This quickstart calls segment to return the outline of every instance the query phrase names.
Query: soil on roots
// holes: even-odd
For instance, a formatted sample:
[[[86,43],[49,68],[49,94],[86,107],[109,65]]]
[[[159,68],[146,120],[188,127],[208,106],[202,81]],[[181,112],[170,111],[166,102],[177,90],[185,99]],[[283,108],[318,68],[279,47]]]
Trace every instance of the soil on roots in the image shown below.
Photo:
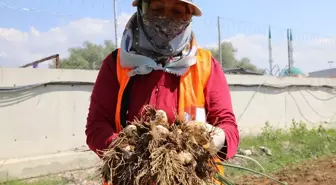
[[[290,185],[332,185],[336,184],[336,156],[329,156],[318,159],[308,161],[298,164],[294,165],[290,165],[284,168],[274,175],[273,176],[277,179],[283,182],[287,182]],[[236,185],[278,185],[278,184],[270,180],[258,177],[252,176],[245,176],[236,182]]]
[[[146,107],[145,114],[141,119],[137,119],[124,129],[104,153],[99,171],[103,178],[112,184],[127,185],[151,185],[154,183],[160,185],[173,185],[177,184],[190,185],[202,185],[206,182],[211,181],[218,170],[216,164],[217,152],[211,140],[212,131],[207,130],[201,123],[191,121],[187,122],[177,121],[171,126],[167,121],[167,117],[165,112],[161,110],[155,110],[150,107]]]

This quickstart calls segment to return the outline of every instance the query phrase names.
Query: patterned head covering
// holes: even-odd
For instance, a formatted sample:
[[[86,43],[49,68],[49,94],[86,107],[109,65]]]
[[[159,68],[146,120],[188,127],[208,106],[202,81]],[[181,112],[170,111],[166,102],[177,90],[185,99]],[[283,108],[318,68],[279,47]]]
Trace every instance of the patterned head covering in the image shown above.
[[[184,19],[171,19],[167,17],[159,15],[148,14],[147,9],[149,4],[149,0],[137,0],[133,4],[137,6],[137,12],[132,17],[127,24],[122,37],[120,58],[121,66],[134,69],[129,74],[130,76],[147,74],[154,70],[162,70],[166,72],[180,76],[186,73],[190,67],[196,63],[198,46],[197,45],[195,37],[192,31],[192,19],[182,20]],[[193,3],[188,0],[184,0],[190,4]],[[194,14],[200,15],[198,11],[196,14],[194,10]]]

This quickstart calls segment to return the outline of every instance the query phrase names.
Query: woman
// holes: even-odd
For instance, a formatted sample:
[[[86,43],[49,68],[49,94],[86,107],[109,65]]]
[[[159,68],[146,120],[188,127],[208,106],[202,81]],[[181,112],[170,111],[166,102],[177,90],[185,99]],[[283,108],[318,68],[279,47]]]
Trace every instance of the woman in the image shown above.
[[[219,127],[218,132],[213,137],[213,142],[224,158],[229,159],[235,155],[239,141],[239,135],[235,118],[232,108],[229,88],[224,74],[220,65],[211,55],[209,51],[199,48],[196,43],[196,39],[191,28],[192,16],[202,16],[201,10],[190,0],[135,0],[132,5],[137,7],[137,11],[130,19],[123,34],[121,47],[106,57],[103,62],[93,89],[86,127],[87,143],[91,150],[95,152],[100,156],[100,150],[104,150],[109,145],[122,129],[127,126],[126,122],[140,116],[145,105],[150,105],[156,109],[164,110],[167,114],[169,122],[173,123],[177,114],[180,118],[203,121],[206,128]]]

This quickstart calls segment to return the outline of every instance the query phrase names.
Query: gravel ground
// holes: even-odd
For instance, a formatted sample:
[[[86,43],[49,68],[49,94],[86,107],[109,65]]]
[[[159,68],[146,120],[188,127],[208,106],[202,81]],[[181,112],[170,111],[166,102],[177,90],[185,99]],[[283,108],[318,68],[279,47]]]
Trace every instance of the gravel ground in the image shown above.
[[[92,168],[94,169],[87,169],[83,170],[66,172],[58,175],[57,176],[67,183],[64,184],[66,185],[102,185],[101,180],[98,176],[97,173],[96,168]]]
[[[22,183],[9,183],[9,185],[61,185],[102,185],[102,184],[101,180],[97,174],[96,168],[92,168],[90,169],[86,169],[74,171],[70,171],[55,175],[51,175],[35,178],[34,178],[27,180],[23,180]],[[7,185],[6,182],[5,185]]]

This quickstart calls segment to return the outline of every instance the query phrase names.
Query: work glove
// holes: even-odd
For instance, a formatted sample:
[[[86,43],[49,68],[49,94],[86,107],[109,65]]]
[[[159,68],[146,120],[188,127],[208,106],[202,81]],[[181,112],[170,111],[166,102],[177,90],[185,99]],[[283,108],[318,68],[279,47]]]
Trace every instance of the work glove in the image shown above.
[[[208,132],[211,132],[211,145],[213,145],[217,151],[219,151],[224,147],[225,141],[225,132],[220,128],[204,122],[203,122],[192,121],[187,123],[187,126],[191,128],[201,127],[205,128]]]

